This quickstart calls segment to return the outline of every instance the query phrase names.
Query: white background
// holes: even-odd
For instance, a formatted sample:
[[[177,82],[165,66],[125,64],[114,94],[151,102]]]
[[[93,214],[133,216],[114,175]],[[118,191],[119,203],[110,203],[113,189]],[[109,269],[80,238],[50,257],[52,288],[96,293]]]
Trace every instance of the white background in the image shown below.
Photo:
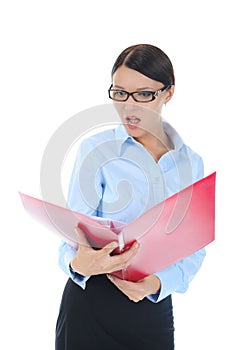
[[[206,175],[217,170],[216,241],[207,247],[207,257],[201,270],[184,295],[173,295],[176,330],[176,350],[209,349],[215,348],[228,349],[232,347],[231,332],[232,298],[231,294],[232,234],[230,199],[232,195],[231,161],[232,157],[230,145],[232,112],[232,22],[230,1],[132,1],[62,1],[58,0],[18,1],[9,0],[1,3],[0,16],[1,52],[0,56],[1,174],[0,190],[1,200],[1,248],[0,252],[1,284],[0,312],[1,328],[0,348],[6,350],[11,349],[50,350],[54,348],[54,330],[61,297],[66,278],[57,266],[59,238],[45,230],[25,213],[19,199],[18,190],[40,197],[40,164],[44,149],[55,130],[67,119],[86,108],[101,104],[108,103],[107,90],[110,84],[110,72],[117,55],[127,46],[138,43],[152,43],[165,51],[173,62],[176,78],[176,94],[163,114],[181,134],[184,140],[204,158]]]

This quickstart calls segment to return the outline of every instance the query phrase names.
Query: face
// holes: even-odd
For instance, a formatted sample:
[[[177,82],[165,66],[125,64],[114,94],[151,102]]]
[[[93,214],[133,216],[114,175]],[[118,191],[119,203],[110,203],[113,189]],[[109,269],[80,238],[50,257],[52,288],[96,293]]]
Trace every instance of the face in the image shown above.
[[[114,101],[114,104],[123,123],[128,133],[134,137],[139,137],[149,133],[151,134],[155,134],[161,124],[161,114],[163,105],[170,100],[174,92],[174,85],[169,89],[164,91],[157,96],[155,100],[148,102],[138,102],[134,101],[133,97],[129,96],[128,100],[124,102],[118,102]],[[149,78],[146,76],[138,72],[123,65],[117,69],[113,76],[113,89],[122,90],[129,92],[152,91],[156,91],[164,87],[162,83]]]

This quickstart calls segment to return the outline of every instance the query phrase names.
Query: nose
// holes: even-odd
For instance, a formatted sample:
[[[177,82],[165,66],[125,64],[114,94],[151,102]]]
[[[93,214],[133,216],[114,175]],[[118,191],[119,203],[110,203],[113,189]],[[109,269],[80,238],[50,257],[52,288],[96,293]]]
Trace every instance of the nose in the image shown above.
[[[128,96],[130,97],[127,99],[128,100],[124,102],[124,107],[123,107],[125,111],[133,111],[131,110],[135,109],[135,107],[138,107],[138,103],[134,100],[132,96]]]
[[[132,95],[130,95],[127,100],[126,102],[127,104],[127,102],[132,104],[133,102],[134,104],[137,103],[134,99]]]
[[[135,102],[131,101],[133,102],[129,101],[126,101],[122,107],[123,107],[124,114],[125,114],[129,115],[134,114],[135,108],[136,110]]]

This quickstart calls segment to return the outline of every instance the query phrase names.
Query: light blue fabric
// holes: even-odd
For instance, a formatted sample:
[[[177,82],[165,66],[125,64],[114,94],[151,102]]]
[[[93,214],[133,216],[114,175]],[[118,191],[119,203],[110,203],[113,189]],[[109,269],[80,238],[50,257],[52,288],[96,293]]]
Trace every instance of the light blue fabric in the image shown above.
[[[202,159],[184,143],[179,135],[171,125],[163,121],[164,130],[173,144],[173,149],[164,154],[157,163],[146,149],[132,137],[128,135],[123,125],[113,129],[101,132],[84,140],[80,146],[74,167],[70,183],[67,204],[70,209],[91,215],[109,218],[127,223],[131,222],[152,206],[170,196],[203,177],[204,173]],[[184,292],[188,289],[189,283],[198,271],[205,256],[205,249],[202,249],[194,254],[155,274],[161,279],[161,291],[155,295],[149,295],[148,299],[154,302],[158,302],[174,292]],[[77,251],[62,241],[59,250],[59,267],[84,289],[90,276],[82,277],[74,274],[69,267],[70,262],[74,257]]]

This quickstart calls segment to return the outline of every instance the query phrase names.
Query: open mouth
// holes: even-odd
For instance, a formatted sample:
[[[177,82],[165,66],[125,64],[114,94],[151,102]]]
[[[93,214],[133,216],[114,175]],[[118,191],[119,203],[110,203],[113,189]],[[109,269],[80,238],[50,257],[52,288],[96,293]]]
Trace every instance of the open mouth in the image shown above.
[[[136,128],[140,122],[141,120],[141,119],[135,116],[127,116],[125,119],[127,123],[128,127],[132,129],[132,128]]]

